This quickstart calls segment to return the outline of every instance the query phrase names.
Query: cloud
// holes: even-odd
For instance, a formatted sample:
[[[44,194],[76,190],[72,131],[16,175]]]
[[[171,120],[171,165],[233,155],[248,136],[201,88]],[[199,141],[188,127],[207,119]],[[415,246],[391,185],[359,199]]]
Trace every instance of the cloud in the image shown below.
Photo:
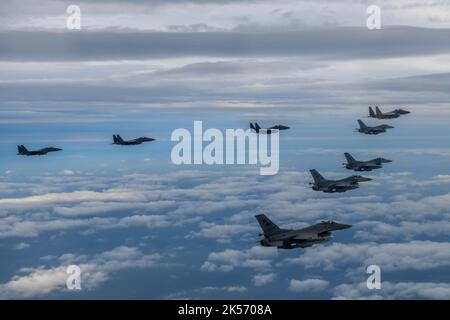
[[[202,32],[213,30],[241,31],[250,32],[298,30],[312,28],[326,28],[344,26],[365,26],[366,8],[373,3],[369,1],[353,1],[301,0],[297,1],[281,0],[276,2],[265,0],[191,0],[145,1],[133,0],[124,2],[115,0],[103,1],[88,1],[82,0],[77,2],[81,9],[82,17],[82,30],[97,30],[110,29],[122,31],[131,30],[173,31],[182,32],[188,31]],[[0,14],[0,29],[39,29],[66,30],[66,7],[73,3],[65,0],[61,1],[43,0],[38,2],[32,1],[9,0],[8,5]],[[394,3],[386,0],[380,0],[376,2],[382,9],[382,28],[392,25],[405,25],[435,27],[449,27],[449,18],[446,11],[448,5],[446,1],[423,0],[414,2],[399,0]]]
[[[137,248],[122,246],[103,252],[92,257],[83,256],[71,254],[65,254],[59,257],[61,265],[48,268],[44,266],[29,268],[23,268],[13,277],[7,282],[0,285],[0,298],[6,299],[23,298],[30,298],[42,296],[58,291],[66,291],[66,283],[68,276],[66,272],[67,267],[72,264],[78,264],[81,270],[81,284],[82,290],[92,290],[109,279],[111,273],[127,269],[136,269],[153,268],[159,264],[161,257],[159,254],[145,254]]]
[[[413,299],[423,299],[446,300],[450,298],[450,283],[416,282],[397,282],[383,281],[380,290],[371,290],[367,289],[366,283],[350,284],[342,284],[334,288],[334,299]]]
[[[325,290],[329,285],[329,282],[325,280],[319,279],[313,279],[299,280],[291,279],[289,287],[289,291],[294,292],[316,292]]]
[[[16,244],[14,248],[17,250],[22,250],[30,247],[30,244],[24,242],[20,242],[22,243],[18,243],[17,246]]]
[[[231,285],[225,286],[220,287],[216,286],[208,286],[196,289],[184,291],[180,291],[169,295],[163,299],[190,300],[195,299],[199,297],[203,299],[211,299],[211,294],[222,296],[222,294],[234,296],[237,294],[242,294],[248,291],[247,287],[240,285]]]
[[[257,228],[255,225],[239,225],[235,224],[223,225],[219,225],[212,223],[205,223],[200,223],[201,230],[197,232],[192,232],[186,237],[191,238],[202,237],[215,239],[218,241],[222,242],[230,240],[234,236],[238,235],[252,231],[256,232]]]
[[[152,174],[122,175],[112,179],[107,177],[93,177],[88,173],[76,173],[72,175],[42,176],[29,179],[26,184],[9,182],[5,183],[6,194],[18,194],[22,196],[3,197],[0,201],[3,210],[0,214],[0,237],[33,237],[46,232],[69,231],[94,232],[107,229],[134,228],[179,228],[186,225],[197,225],[198,229],[191,229],[184,235],[189,241],[198,238],[214,239],[221,243],[231,242],[234,238],[252,242],[259,229],[254,219],[255,214],[272,212],[271,218],[282,227],[300,228],[321,220],[330,219],[330,207],[334,207],[332,219],[354,225],[353,231],[357,238],[372,241],[381,239],[388,241],[401,238],[409,240],[432,236],[438,238],[446,234],[450,225],[446,221],[450,199],[450,194],[440,194],[429,196],[411,195],[407,187],[404,194],[399,193],[398,186],[413,185],[419,180],[409,173],[381,173],[375,176],[373,186],[367,184],[368,191],[377,188],[381,182],[387,194],[331,196],[315,193],[304,186],[311,178],[307,172],[285,171],[260,183],[261,178],[250,170],[234,175],[210,172],[209,176],[202,172],[188,172],[165,175]],[[422,181],[429,187],[438,187],[448,182],[444,175],[438,175],[428,181]],[[211,220],[211,214],[226,212],[230,213],[225,217]],[[180,187],[187,179],[192,186],[188,189]],[[326,171],[326,176],[339,177],[343,175]],[[297,212],[303,212],[300,218]]]
[[[267,274],[256,274],[252,279],[252,283],[256,286],[263,286],[273,282],[275,280],[276,276],[276,274],[274,273],[269,273]]]
[[[354,237],[365,240],[367,241],[384,240],[392,238],[393,234],[404,239],[409,240],[422,236],[428,238],[438,238],[449,234],[450,230],[450,224],[448,224],[446,220],[438,220],[434,221],[425,221],[421,222],[405,221],[401,221],[399,224],[387,223],[379,221],[362,221],[358,223],[359,228],[364,230],[357,230]]]
[[[326,270],[334,270],[337,268],[346,268],[348,272],[352,271],[355,266],[358,270],[371,265],[378,265],[382,272],[388,272],[412,270],[431,270],[437,268],[450,266],[450,243],[446,242],[418,241],[412,241],[405,243],[389,243],[377,244],[373,243],[351,244],[334,243],[329,246],[313,247],[298,258],[289,258],[285,260],[288,263],[304,266],[306,268],[315,268],[320,267]]]
[[[207,260],[202,264],[201,269],[203,271],[212,272],[216,271],[227,272],[234,270],[236,268],[248,268],[264,270],[266,269],[270,269],[272,260],[277,254],[276,248],[272,248],[256,247],[256,246],[243,251],[229,249],[219,252],[213,252],[209,254]]]
[[[66,169],[64,170],[63,170],[59,173],[62,175],[73,175],[75,172],[72,170]]]
[[[304,56],[319,59],[359,59],[407,56],[430,54],[442,54],[450,52],[450,46],[446,40],[450,35],[450,29],[436,29],[398,28],[386,29],[379,32],[373,32],[364,28],[335,28],[289,32],[259,33],[223,33],[219,32],[183,33],[135,32],[115,32],[95,31],[73,32],[42,32],[4,31],[0,33],[0,42],[2,46],[0,52],[0,61],[82,61],[105,60],[142,60],[152,58],[167,58],[191,56],[240,57]],[[61,43],[69,43],[71,46],[61,46]]]
[[[213,287],[209,286],[211,287],[204,287],[198,290],[199,292],[204,293],[215,292],[220,291],[224,291],[230,293],[242,293],[247,291],[247,288],[244,286],[233,286],[217,287]]]

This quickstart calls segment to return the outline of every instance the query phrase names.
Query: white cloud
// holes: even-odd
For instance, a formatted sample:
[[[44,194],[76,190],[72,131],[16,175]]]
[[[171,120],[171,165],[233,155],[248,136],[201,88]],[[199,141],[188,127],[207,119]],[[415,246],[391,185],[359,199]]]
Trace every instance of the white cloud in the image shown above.
[[[231,293],[242,293],[247,291],[247,288],[244,286],[233,286],[217,287],[213,287],[209,286],[211,287],[204,287],[200,289],[199,288],[199,292],[206,293],[210,292],[223,291]]]
[[[314,247],[306,251],[299,258],[289,258],[284,261],[289,263],[301,265],[307,268],[314,268],[319,267],[328,270],[333,270],[339,267],[343,267],[350,271],[355,267],[360,269],[369,265],[376,265],[380,266],[382,272],[387,272],[411,270],[431,270],[435,268],[450,266],[450,243],[446,242],[415,241],[404,243],[391,243],[377,244],[373,243],[351,244],[334,243],[328,246],[322,246]]]
[[[191,232],[188,236],[188,238],[202,237],[207,238],[217,239],[219,241],[227,240],[236,235],[238,235],[252,231],[256,232],[258,226],[254,225],[242,225],[232,224],[224,225],[220,225],[212,223],[208,223],[204,222],[205,223],[200,223],[201,230],[197,232]]]
[[[342,284],[334,288],[334,299],[439,299],[446,300],[450,299],[450,283],[418,282],[401,282],[395,283],[382,281],[380,290],[369,290],[367,287],[365,282],[354,284]]]
[[[232,285],[226,286],[221,287],[215,286],[208,286],[188,291],[179,291],[175,293],[169,295],[164,298],[166,299],[170,299],[185,300],[190,299],[190,300],[198,298],[205,299],[211,299],[211,294],[222,294],[220,293],[231,294],[234,298],[238,294],[242,294],[248,291],[247,287],[240,285]]]
[[[41,266],[33,268],[23,268],[19,270],[19,274],[13,277],[7,282],[0,285],[0,298],[8,299],[15,298],[28,298],[37,297],[49,294],[56,291],[64,291],[65,289],[68,276],[65,269],[71,264],[76,264],[80,266],[81,272],[81,284],[82,290],[92,290],[105,281],[107,281],[111,273],[125,269],[146,268],[156,267],[162,257],[158,254],[145,254],[137,248],[122,246],[109,251],[98,254],[92,257],[82,256],[71,254],[64,254],[59,259],[61,265],[48,268]]]
[[[207,271],[211,272],[216,271],[228,272],[233,270],[238,267],[257,269],[270,269],[272,260],[277,254],[276,248],[268,248],[256,246],[250,249],[242,251],[229,249],[219,252],[213,252],[208,255],[207,261],[205,261],[201,267],[201,271]]]
[[[297,280],[293,279],[290,281],[289,290],[292,292],[316,292],[325,290],[329,285],[329,282],[325,280],[319,279],[315,279]]]
[[[256,286],[263,286],[268,284],[274,281],[276,277],[276,274],[274,273],[269,273],[267,274],[256,274],[252,279],[252,283]]]
[[[30,247],[30,244],[24,242],[20,242],[22,243],[18,243],[17,246],[16,244],[14,248],[17,250],[22,250]]]
[[[68,176],[73,175],[76,173],[72,170],[66,169],[64,170],[63,170],[59,173],[62,175]]]
[[[292,1],[287,0],[274,2],[268,1],[192,1],[154,1],[148,3],[141,1],[133,1],[125,3],[116,1],[84,1],[80,3],[82,11],[86,10],[90,14],[83,17],[83,29],[116,28],[150,30],[203,32],[222,30],[247,31],[251,32],[265,30],[294,30],[311,27],[364,26],[366,8],[371,3],[363,1],[346,1],[332,2],[324,0],[318,1],[310,1],[306,0]],[[438,2],[429,0],[411,3],[411,1],[397,1],[393,3],[386,0],[381,0],[376,3],[383,8],[383,25],[406,25],[436,27],[444,27],[450,25],[445,1]],[[0,26],[4,29],[19,28],[50,28],[61,29],[65,28],[65,6],[50,0],[36,2],[27,2],[25,8],[23,2],[10,0],[8,9],[3,12]]]

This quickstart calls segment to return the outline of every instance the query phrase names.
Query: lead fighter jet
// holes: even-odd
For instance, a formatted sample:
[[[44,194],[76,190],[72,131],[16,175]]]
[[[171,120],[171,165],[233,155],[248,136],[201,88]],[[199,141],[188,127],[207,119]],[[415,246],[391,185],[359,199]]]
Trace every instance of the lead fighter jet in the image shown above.
[[[354,159],[350,153],[344,153],[345,156],[347,160],[347,163],[343,163],[343,164],[347,169],[357,171],[370,171],[374,169],[382,168],[383,167],[383,163],[389,163],[393,161],[381,157],[366,161],[359,161]]]
[[[314,183],[310,183],[314,191],[321,191],[327,193],[340,193],[359,188],[359,182],[364,182],[373,180],[371,178],[363,177],[359,175],[354,175],[343,179],[337,180],[329,180],[324,178],[317,170],[314,169],[309,171],[314,179]]]
[[[63,149],[52,147],[48,147],[37,150],[30,151],[23,145],[19,145],[17,146],[18,150],[18,155],[34,156],[35,155],[45,155],[49,152],[53,152],[60,151]]]
[[[290,127],[282,125],[277,125],[267,128],[261,128],[257,122],[254,123],[256,124],[250,123],[250,126],[251,130],[256,132],[257,133],[265,133],[270,134],[273,132],[271,131],[277,130],[277,131],[290,129]]]
[[[140,144],[144,142],[152,141],[156,140],[154,138],[142,137],[130,140],[123,140],[120,135],[116,134],[118,135],[113,135],[113,144],[124,145],[136,145]]]
[[[313,245],[331,240],[332,238],[331,232],[333,231],[346,229],[352,227],[352,225],[342,224],[332,221],[324,221],[307,227],[302,229],[281,229],[268,218],[262,214],[255,216],[262,229],[264,238],[260,242],[261,246],[270,247],[275,247],[283,249],[305,248]]]
[[[362,120],[358,120],[359,127],[360,128],[356,130],[361,133],[368,134],[377,135],[377,134],[386,132],[387,130],[395,127],[388,125],[385,124],[377,126],[372,127],[365,125],[365,124]]]
[[[369,107],[369,117],[380,119],[388,119],[397,118],[401,115],[409,114],[411,112],[401,109],[396,109],[390,112],[386,112],[386,113],[381,112],[377,105],[376,108],[375,106],[376,111],[375,113],[370,105]]]

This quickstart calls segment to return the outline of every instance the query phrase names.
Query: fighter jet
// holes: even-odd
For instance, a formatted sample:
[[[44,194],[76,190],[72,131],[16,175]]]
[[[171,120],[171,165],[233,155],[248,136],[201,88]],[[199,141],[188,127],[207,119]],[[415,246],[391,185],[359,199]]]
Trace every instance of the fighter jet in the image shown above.
[[[130,140],[123,140],[120,135],[116,134],[118,135],[113,135],[113,144],[124,145],[136,145],[140,144],[144,142],[152,141],[156,140],[154,138],[142,137]]]
[[[53,152],[60,151],[63,149],[52,147],[48,147],[37,150],[31,151],[27,150],[27,148],[23,145],[19,145],[17,146],[18,150],[18,155],[34,156],[35,155],[45,155],[49,152]]]
[[[268,218],[262,214],[255,216],[263,231],[260,235],[265,237],[260,242],[261,246],[270,247],[275,247],[283,249],[305,248],[313,245],[331,240],[332,238],[331,232],[333,231],[345,229],[352,227],[352,225],[342,224],[332,221],[324,221],[307,227],[302,229],[281,229]]]
[[[384,133],[388,129],[395,128],[392,126],[384,124],[378,126],[370,127],[364,124],[362,120],[358,120],[359,128],[360,129],[357,129],[358,132],[366,134],[376,135],[380,133]]]
[[[384,113],[380,111],[380,110],[377,105],[376,108],[375,106],[376,112],[373,111],[372,107],[369,106],[369,117],[380,119],[391,119],[400,117],[400,115],[408,114],[411,112],[401,109],[396,109],[393,111]]]
[[[374,169],[378,169],[383,167],[383,163],[389,163],[393,161],[381,157],[366,161],[359,161],[354,159],[350,153],[346,153],[344,154],[347,160],[347,163],[343,163],[343,164],[347,169],[357,171],[370,171]]]
[[[359,188],[359,182],[364,182],[373,180],[371,178],[363,177],[359,175],[354,175],[343,179],[337,180],[328,180],[323,177],[317,170],[314,169],[309,171],[314,179],[314,183],[310,183],[314,191],[321,191],[327,193],[340,193]]]
[[[282,125],[276,125],[269,128],[261,128],[256,121],[255,124],[251,123],[250,124],[250,128],[257,133],[262,133],[271,134],[272,132],[272,131],[276,130],[280,131],[281,130],[285,130],[290,129],[290,127]]]

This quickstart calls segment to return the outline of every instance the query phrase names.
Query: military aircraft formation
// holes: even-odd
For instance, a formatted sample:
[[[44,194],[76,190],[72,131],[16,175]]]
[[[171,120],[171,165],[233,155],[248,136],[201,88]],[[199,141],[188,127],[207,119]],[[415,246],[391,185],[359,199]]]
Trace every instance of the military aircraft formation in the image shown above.
[[[370,105],[369,106],[369,117],[379,119],[392,119],[397,118],[403,115],[409,114],[411,112],[401,109],[396,109],[390,112],[382,113],[378,106],[375,107],[375,113]],[[386,132],[388,128],[391,129],[395,127],[385,124],[374,126],[367,126],[362,120],[358,120],[359,128],[356,129],[358,132],[371,135],[375,135]]]
[[[317,244],[332,240],[332,231],[346,229],[352,227],[351,225],[338,223],[333,221],[324,221],[307,227],[302,229],[281,229],[268,218],[264,215],[260,214],[255,216],[263,232],[260,236],[265,236],[260,242],[260,246],[271,247],[276,247],[282,249],[305,248]],[[340,193],[359,188],[361,182],[371,181],[372,178],[354,175],[342,179],[336,180],[325,179],[315,168],[310,171],[314,181],[310,183],[312,190],[327,193]],[[382,168],[383,164],[392,162],[393,161],[380,157],[364,161],[356,160],[349,152],[344,153],[347,162],[342,164],[346,169],[356,171],[369,171]],[[380,119],[394,119],[411,112],[402,109],[398,109],[383,114],[377,105],[374,111],[369,105],[369,117]],[[359,128],[357,131],[361,133],[376,135],[395,127],[385,124],[374,126],[367,126],[362,120],[358,120]],[[252,130],[260,127],[251,125]]]
[[[283,249],[304,248],[309,247],[313,245],[331,240],[333,231],[346,229],[352,227],[351,225],[338,223],[333,221],[325,221],[300,229],[283,229],[274,224],[266,215],[260,214],[255,216],[263,232],[260,236],[265,236],[260,242],[261,246],[270,247],[275,247]],[[340,193],[359,188],[361,182],[371,181],[373,179],[358,175],[354,175],[338,180],[325,179],[315,168],[310,171],[314,181],[310,183],[313,191],[321,191],[325,193]],[[380,157],[365,161],[361,161],[354,159],[350,153],[344,153],[347,162],[343,164],[346,169],[357,171],[370,171],[376,169],[382,168],[384,163],[388,163],[393,161]],[[383,114],[377,105],[374,112],[371,106],[369,106],[369,117],[379,119],[391,119],[396,118],[411,112],[401,109],[397,109]],[[358,120],[359,128],[357,131],[361,133],[376,135],[395,127],[385,124],[374,126],[367,126],[362,120]],[[118,145],[137,145],[156,140],[153,138],[145,137],[141,137],[129,140],[123,140],[119,134],[113,134],[113,144]],[[37,150],[30,151],[23,145],[17,146],[19,155],[33,156],[34,155],[45,155],[50,152],[60,151],[63,149],[52,147],[47,147]],[[250,124],[250,129],[257,134],[270,134],[276,131],[291,129],[287,126],[281,125],[276,125],[266,128],[261,128],[257,122]]]
[[[310,184],[314,191],[321,191],[327,193],[340,193],[359,188],[359,183],[362,182],[371,181],[371,178],[363,177],[358,175],[354,175],[340,180],[327,180],[316,170],[314,169],[309,171],[313,178],[314,182]],[[382,168],[384,163],[389,163],[393,161],[380,157],[371,160],[363,161],[359,161],[353,158],[353,156],[349,153],[343,153],[348,163],[343,163],[344,167],[347,169],[355,171],[373,171],[371,170]],[[378,107],[376,107],[376,113],[374,113],[372,108],[369,105],[369,117],[376,117],[379,119],[385,119],[382,117],[395,118],[402,115],[411,113],[410,112],[402,109],[397,109],[388,113],[382,113]],[[358,120],[360,127],[357,131],[367,134],[378,134],[394,127],[386,124],[370,127],[364,124],[362,120]]]
[[[396,109],[390,112],[382,113],[378,106],[375,107],[376,112],[375,113],[370,105],[369,107],[369,117],[373,118],[382,119],[391,119],[400,117],[401,115],[405,115],[410,113],[411,112],[401,109]]]
[[[62,151],[62,149],[60,148],[50,147],[46,147],[38,150],[30,151],[23,145],[19,145],[17,146],[18,150],[18,155],[34,156],[35,155],[45,155],[50,152]],[[113,135],[113,144],[122,145],[136,145],[141,144],[144,142],[154,141],[155,139],[154,138],[142,137],[137,138],[130,140],[123,140],[120,135],[116,134],[118,135]]]

